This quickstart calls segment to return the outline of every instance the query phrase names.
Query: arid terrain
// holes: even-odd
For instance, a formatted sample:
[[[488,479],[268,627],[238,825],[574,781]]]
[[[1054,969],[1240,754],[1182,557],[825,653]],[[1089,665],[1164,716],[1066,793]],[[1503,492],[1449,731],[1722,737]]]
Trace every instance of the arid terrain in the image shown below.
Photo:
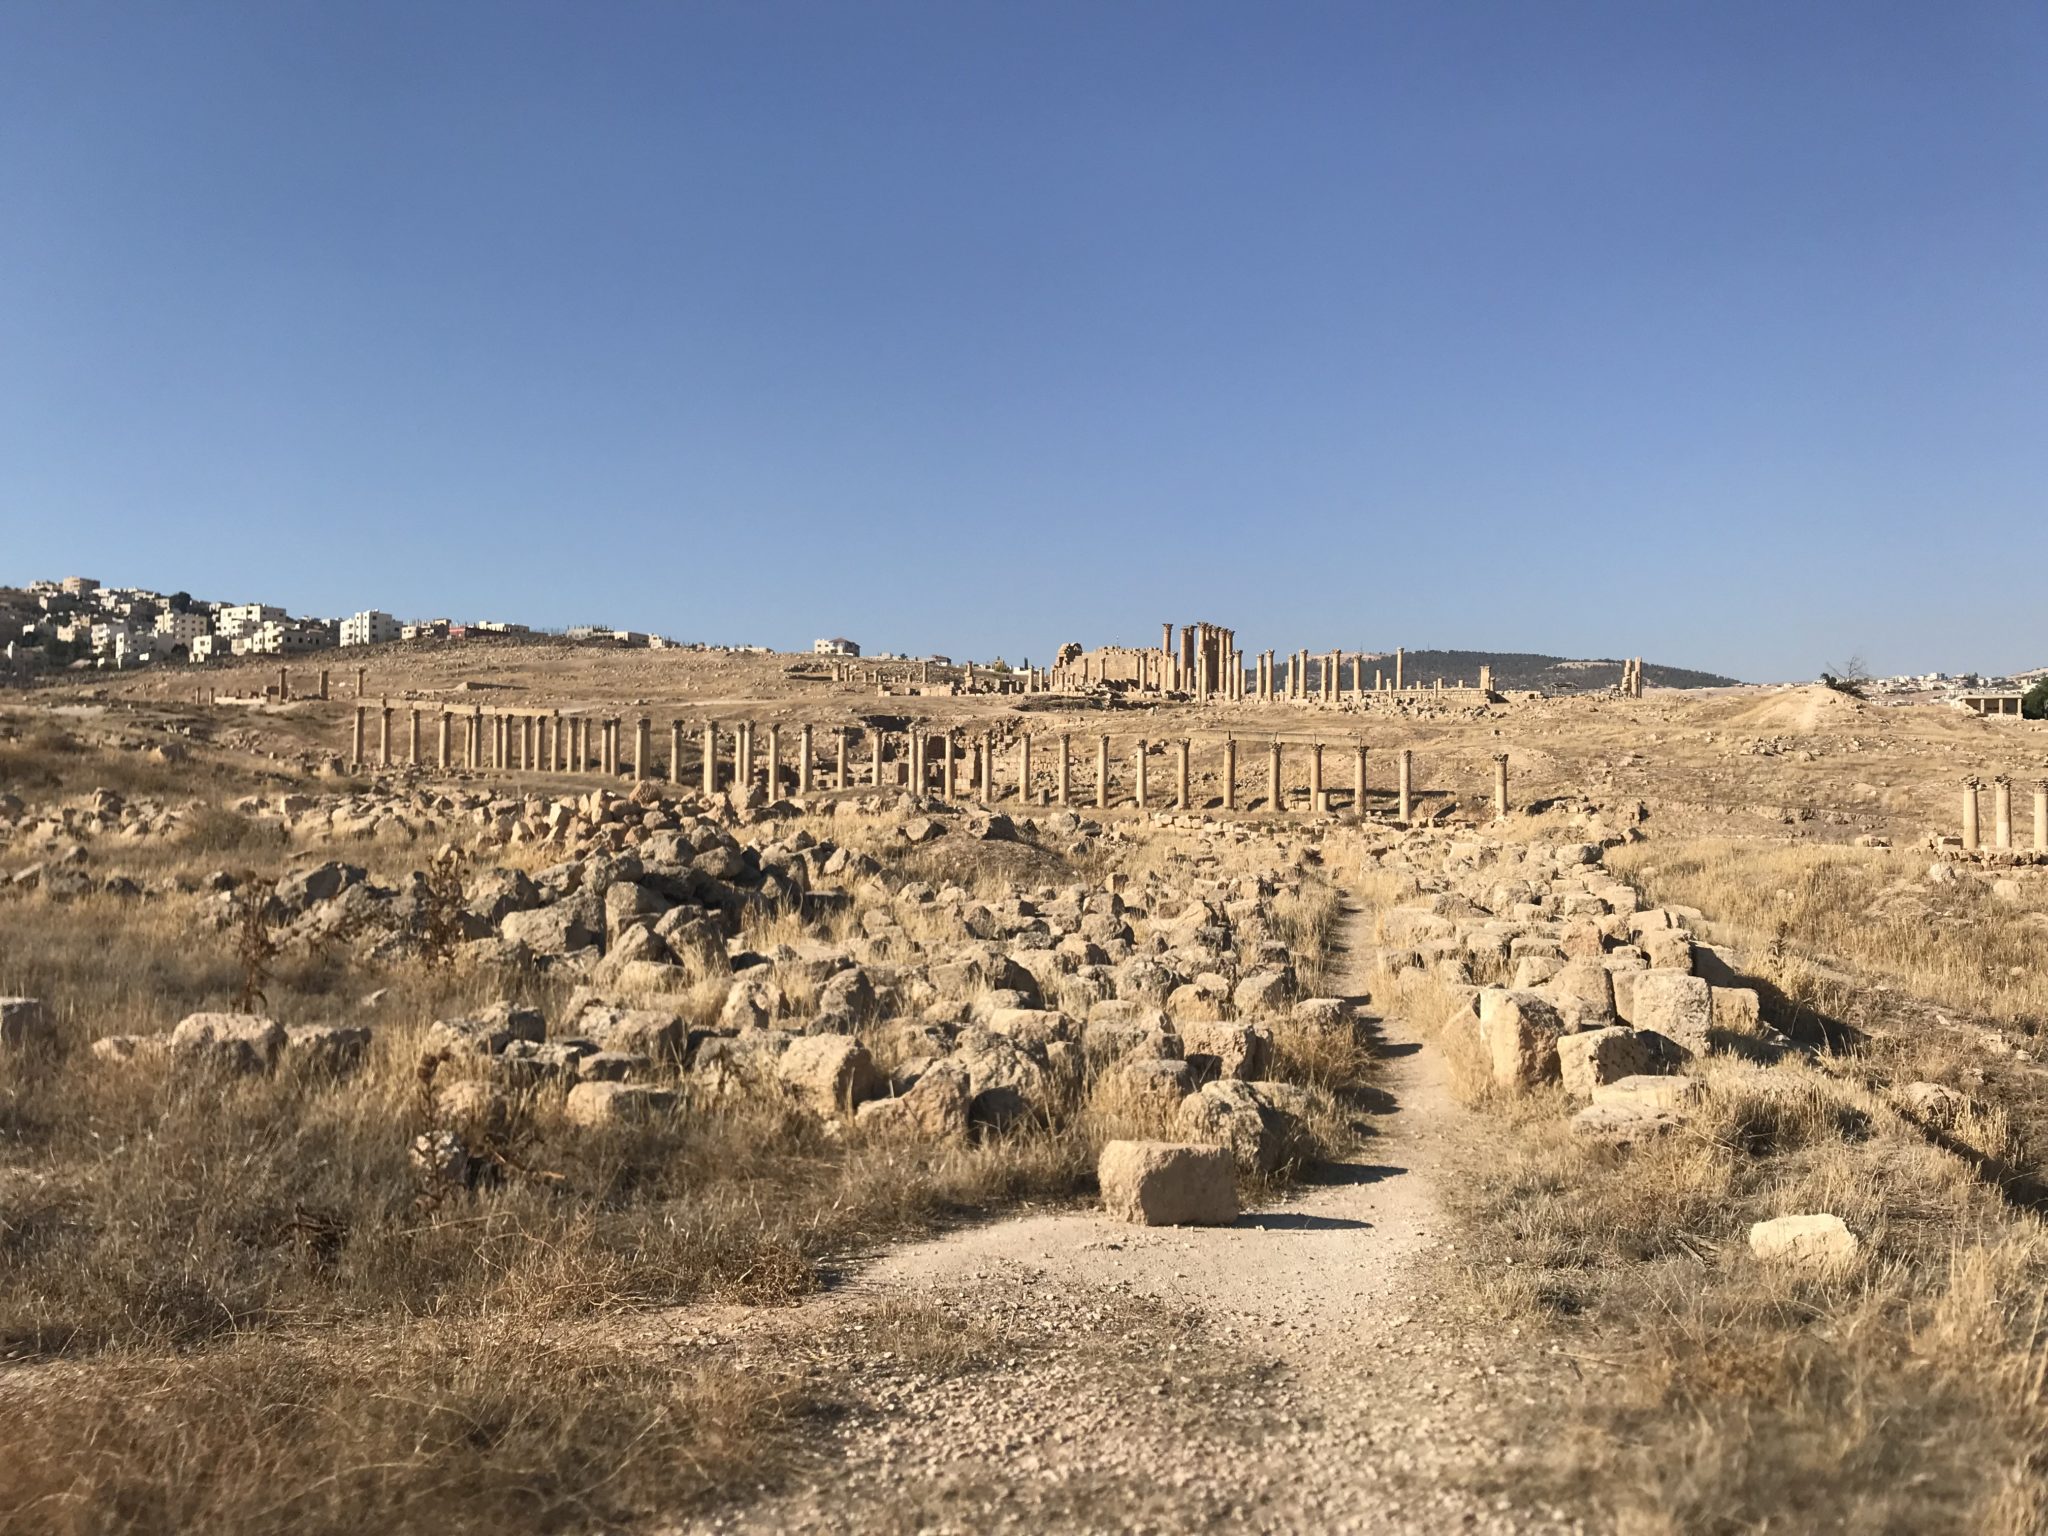
[[[0,696],[0,1532],[684,1531],[2033,1532],[2048,1530],[2048,1046],[2048,856],[2033,853],[2048,727],[1798,687],[1496,698],[1424,688],[1325,705],[952,690],[886,689],[811,658],[475,641],[368,648],[313,698],[313,665],[249,665],[154,671]],[[1132,1221],[1167,1184],[1125,1185],[1125,1143],[1182,1147],[1195,1225]],[[618,771],[556,768],[555,718],[622,721]],[[463,767],[478,711],[550,721],[514,766]],[[1979,849],[1962,846],[1964,783],[1981,779]],[[966,754],[909,772],[910,734]],[[720,729],[717,787],[704,787],[704,724]],[[1998,847],[1997,780],[2010,782],[2010,848]],[[735,785],[733,730],[755,727]]]

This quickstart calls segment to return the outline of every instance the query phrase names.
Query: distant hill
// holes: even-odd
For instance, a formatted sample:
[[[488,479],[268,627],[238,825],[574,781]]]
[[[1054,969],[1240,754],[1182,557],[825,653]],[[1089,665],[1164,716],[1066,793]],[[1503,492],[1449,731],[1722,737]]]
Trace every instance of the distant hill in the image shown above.
[[[1476,683],[1481,665],[1491,666],[1496,690],[1533,690],[1556,694],[1594,692],[1618,685],[1623,663],[1618,659],[1573,659],[1530,653],[1498,653],[1456,650],[1406,651],[1403,669],[1405,682],[1429,684],[1441,677],[1449,684],[1461,679],[1469,685]],[[1643,675],[1646,687],[1695,688],[1733,686],[1739,679],[1693,670],[1660,665],[1644,660]],[[1382,667],[1391,682],[1392,654],[1382,662],[1368,659],[1368,667]]]

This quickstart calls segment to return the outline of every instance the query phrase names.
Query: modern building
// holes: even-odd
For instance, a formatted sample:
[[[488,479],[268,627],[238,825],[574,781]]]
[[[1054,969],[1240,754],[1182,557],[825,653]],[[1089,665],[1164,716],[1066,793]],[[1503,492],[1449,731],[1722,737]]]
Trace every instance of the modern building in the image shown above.
[[[401,638],[401,627],[394,617],[387,613],[372,610],[358,613],[341,621],[339,643],[343,647],[394,642]]]
[[[153,632],[162,647],[189,647],[199,637],[211,634],[211,625],[207,614],[195,612],[182,613],[166,611],[157,616]]]
[[[188,661],[196,664],[210,661],[214,658],[217,644],[220,644],[220,638],[211,632],[196,636],[189,644],[187,652]],[[223,651],[228,647],[221,645]]]
[[[96,590],[100,584],[97,579],[80,576],[72,576],[62,579],[61,588],[66,594],[76,597]]]
[[[216,613],[215,632],[226,638],[232,639],[248,635],[266,623],[284,620],[286,614],[282,607],[259,604],[223,605]]]
[[[294,655],[328,647],[333,644],[332,633],[327,625],[316,621],[270,621],[251,635],[244,637],[244,654],[277,655]]]
[[[111,619],[93,624],[90,631],[91,648],[95,656],[104,656],[112,654],[118,643],[125,641],[130,636],[130,626],[123,620]]]
[[[860,646],[852,640],[842,637],[833,637],[814,640],[813,655],[858,658],[861,654]]]

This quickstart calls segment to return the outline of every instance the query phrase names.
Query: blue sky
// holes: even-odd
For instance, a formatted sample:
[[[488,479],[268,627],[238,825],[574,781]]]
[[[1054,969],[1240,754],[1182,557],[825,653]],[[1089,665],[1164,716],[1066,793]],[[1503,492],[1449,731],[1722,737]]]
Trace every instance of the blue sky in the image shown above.
[[[0,582],[73,571],[328,614],[356,610],[646,626],[684,637],[800,646],[825,633],[899,649],[1046,659],[1061,640],[1155,642],[1163,620],[1231,623],[1249,648],[1456,646],[1648,657],[1758,678],[1803,676],[1858,651],[1878,670],[2048,665],[2048,10],[2037,4],[1292,3],[530,4],[513,0],[151,5],[15,0],[0,25]]]

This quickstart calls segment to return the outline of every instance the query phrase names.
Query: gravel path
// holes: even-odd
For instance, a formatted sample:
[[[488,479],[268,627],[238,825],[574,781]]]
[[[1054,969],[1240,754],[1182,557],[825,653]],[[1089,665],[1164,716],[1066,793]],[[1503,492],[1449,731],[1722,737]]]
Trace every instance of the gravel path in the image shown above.
[[[1008,1220],[894,1251],[810,1312],[920,1319],[921,1348],[888,1352],[891,1326],[836,1328],[813,1368],[846,1384],[847,1410],[823,1430],[830,1440],[789,1491],[687,1528],[717,1531],[1144,1531],[1523,1532],[1579,1529],[1560,1511],[1520,1507],[1509,1424],[1558,1390],[1556,1357],[1522,1358],[1513,1345],[1453,1320],[1429,1295],[1448,1148],[1463,1124],[1437,1055],[1395,1021],[1378,1025],[1387,1101],[1367,1158],[1229,1229],[1142,1229],[1081,1212]],[[1334,974],[1340,991],[1363,994],[1363,980],[1341,952],[1363,947],[1365,914],[1347,911]],[[957,1332],[976,1363],[934,1366],[933,1341]]]

